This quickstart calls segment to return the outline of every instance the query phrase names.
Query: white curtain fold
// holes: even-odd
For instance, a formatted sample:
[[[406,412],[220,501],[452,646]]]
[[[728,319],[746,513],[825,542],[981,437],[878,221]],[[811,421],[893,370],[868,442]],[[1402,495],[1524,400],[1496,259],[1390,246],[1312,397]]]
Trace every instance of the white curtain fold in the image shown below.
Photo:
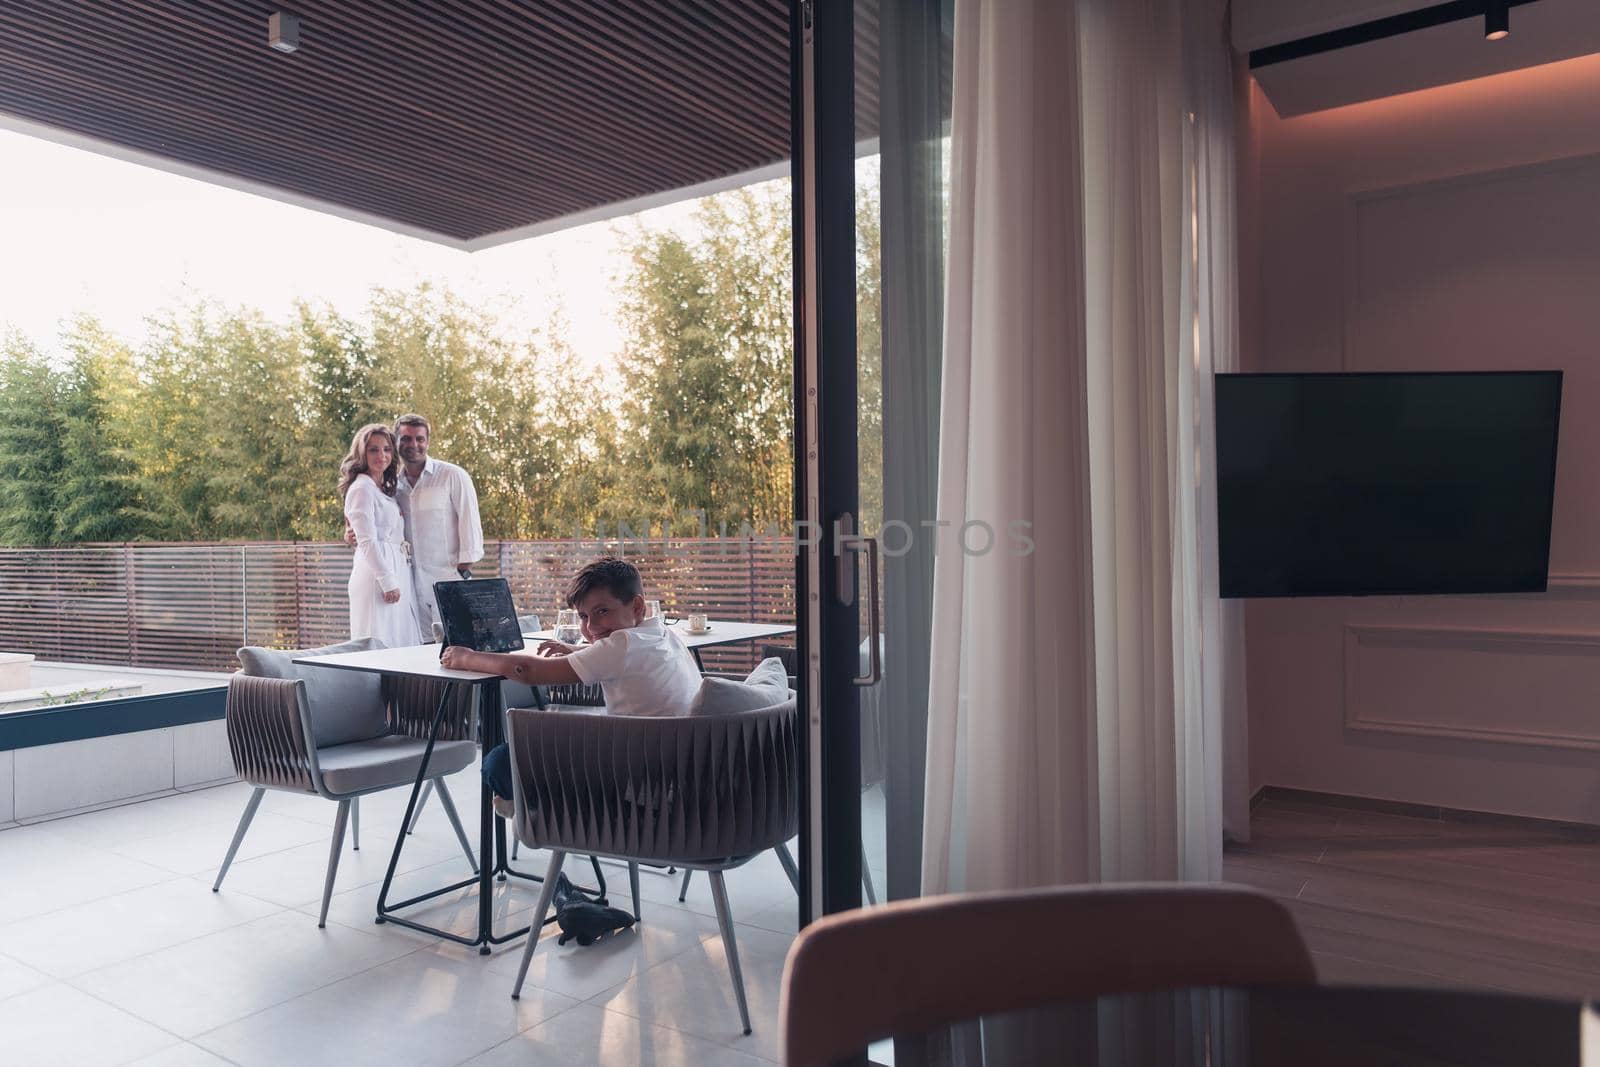
[[[935,561],[923,879],[924,893],[1106,880],[1218,878],[1221,864],[1223,716],[1243,640],[1216,597],[1210,373],[1235,358],[1229,53],[1213,0],[956,0],[951,196],[938,511],[956,532],[1028,522],[1034,550],[1025,555],[1003,536],[985,553],[981,535],[948,536]]]

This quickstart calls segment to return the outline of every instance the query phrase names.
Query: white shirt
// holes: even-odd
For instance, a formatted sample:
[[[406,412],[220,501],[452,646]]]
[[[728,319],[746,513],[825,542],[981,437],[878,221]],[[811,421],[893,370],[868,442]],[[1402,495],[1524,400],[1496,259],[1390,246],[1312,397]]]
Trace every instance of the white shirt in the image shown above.
[[[678,634],[665,626],[659,615],[645,620],[636,627],[619,630],[568,655],[567,660],[583,683],[601,685],[609,714],[641,716],[685,716],[703,681],[694,659]]]
[[[482,558],[484,550],[477,495],[471,477],[459,466],[429,457],[414,486],[403,469],[399,473],[397,498],[405,517],[406,537],[411,545],[413,562],[420,579],[427,581],[456,577],[457,564],[475,562]]]

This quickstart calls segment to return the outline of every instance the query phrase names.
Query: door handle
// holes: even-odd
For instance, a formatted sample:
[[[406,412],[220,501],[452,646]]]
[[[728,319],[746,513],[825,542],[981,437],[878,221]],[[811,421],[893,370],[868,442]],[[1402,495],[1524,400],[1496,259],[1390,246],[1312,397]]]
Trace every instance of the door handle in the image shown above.
[[[864,547],[867,556],[868,574],[867,592],[869,623],[868,642],[869,648],[868,667],[866,673],[852,678],[854,684],[861,687],[871,687],[882,680],[881,648],[882,640],[879,589],[879,546],[876,538],[858,537],[847,542],[847,547],[854,552],[860,552]]]

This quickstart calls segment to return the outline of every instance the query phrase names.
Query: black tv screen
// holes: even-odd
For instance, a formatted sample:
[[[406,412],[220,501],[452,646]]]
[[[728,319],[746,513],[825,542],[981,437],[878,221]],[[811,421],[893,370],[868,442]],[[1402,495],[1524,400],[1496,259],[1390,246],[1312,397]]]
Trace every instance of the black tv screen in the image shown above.
[[[1562,376],[1555,372],[1441,373],[1220,374],[1215,377],[1220,588],[1223,598],[1525,592],[1546,589]]]

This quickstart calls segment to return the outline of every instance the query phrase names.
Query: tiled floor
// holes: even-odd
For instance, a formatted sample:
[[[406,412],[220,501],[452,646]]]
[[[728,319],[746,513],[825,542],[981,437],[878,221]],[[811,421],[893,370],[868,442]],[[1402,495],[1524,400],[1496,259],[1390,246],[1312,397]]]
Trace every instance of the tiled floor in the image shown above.
[[[707,880],[698,874],[680,905],[677,877],[642,873],[643,921],[635,930],[589,947],[557,946],[552,932],[539,946],[520,1002],[509,999],[522,944],[506,946],[489,958],[393,925],[374,925],[373,907],[405,801],[401,790],[363,800],[361,851],[344,851],[326,930],[315,926],[334,806],[325,801],[269,792],[219,895],[209,889],[249,790],[236,783],[0,831],[0,1061],[19,1064],[255,1065],[756,1064],[777,1059],[777,1002],[782,963],[795,930],[795,897],[775,857],[766,855],[726,877],[755,1033],[742,1036]],[[402,897],[470,874],[439,806],[430,804],[403,855],[393,895]],[[418,910],[429,922],[465,932],[476,926],[476,901],[464,892]],[[532,908],[537,887],[514,881],[498,889],[495,911],[509,926]],[[476,788],[475,770],[450,780],[464,815]],[[627,906],[626,869],[606,867],[613,903]],[[542,873],[547,857],[523,853],[518,868]]]
[[[1310,946],[1323,982],[1424,987],[1471,987],[1567,998],[1600,996],[1600,832],[1484,821],[1426,818],[1268,798],[1252,814],[1252,843],[1227,849],[1223,875],[1229,880],[1254,885],[1285,900]]]
[[[758,1064],[775,1059],[780,968],[794,931],[794,895],[774,856],[767,855],[727,877],[755,1033],[741,1035],[706,878],[697,874],[685,904],[677,902],[677,877],[642,874],[644,922],[633,932],[587,948],[542,941],[520,1002],[509,998],[521,945],[508,946],[487,958],[371,918],[404,800],[400,791],[367,799],[363,806],[363,849],[343,854],[326,930],[315,926],[333,806],[323,800],[270,793],[220,895],[208,888],[249,790],[229,784],[0,832],[0,1062],[34,1065],[405,1064]],[[1600,993],[1600,834],[1422,818],[1269,799],[1253,813],[1253,843],[1227,849],[1224,876],[1270,891],[1290,903],[1325,981],[1483,987],[1570,998]],[[430,805],[404,854],[394,893],[404,895],[466,877],[465,860],[437,805]],[[475,902],[463,893],[425,909],[429,921],[466,932],[475,924]],[[514,881],[498,890],[495,913],[509,924],[533,907],[533,888]],[[473,771],[451,782],[463,809],[476,786]],[[614,899],[626,903],[626,872],[607,867]],[[869,856],[881,855],[881,828],[869,822]],[[522,869],[543,870],[544,856],[519,860]]]

